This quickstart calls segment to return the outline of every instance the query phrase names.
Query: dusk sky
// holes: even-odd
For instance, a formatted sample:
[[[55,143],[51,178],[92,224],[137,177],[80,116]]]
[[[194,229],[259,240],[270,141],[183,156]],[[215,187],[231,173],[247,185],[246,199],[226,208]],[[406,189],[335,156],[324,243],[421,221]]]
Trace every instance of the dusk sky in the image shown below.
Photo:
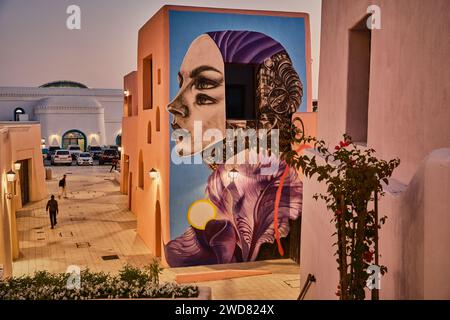
[[[164,4],[250,9],[271,10],[305,12],[310,14],[313,58],[312,79],[313,98],[317,98],[318,68],[319,57],[321,0],[190,0],[179,1],[164,0],[48,0],[0,0],[0,86],[37,86],[55,80],[71,80],[81,82],[90,87],[99,88],[122,88],[123,76],[136,68],[137,36],[139,28]],[[74,4],[81,8],[81,30],[68,30],[65,22],[69,16],[66,12],[67,7]]]

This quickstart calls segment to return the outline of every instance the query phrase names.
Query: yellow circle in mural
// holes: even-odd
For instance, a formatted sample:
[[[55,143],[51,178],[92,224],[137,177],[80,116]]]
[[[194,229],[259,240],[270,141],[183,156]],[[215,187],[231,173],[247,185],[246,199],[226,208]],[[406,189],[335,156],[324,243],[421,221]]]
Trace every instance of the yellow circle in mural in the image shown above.
[[[189,208],[187,216],[188,221],[191,226],[197,229],[201,230],[205,230],[206,224],[210,221],[216,219],[217,213],[217,209],[215,205],[209,200],[205,199],[194,201]]]

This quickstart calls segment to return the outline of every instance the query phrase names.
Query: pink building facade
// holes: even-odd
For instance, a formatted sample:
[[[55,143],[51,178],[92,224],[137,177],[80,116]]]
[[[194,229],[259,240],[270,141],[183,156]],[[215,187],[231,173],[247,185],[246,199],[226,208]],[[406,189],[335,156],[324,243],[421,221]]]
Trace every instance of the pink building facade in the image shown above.
[[[331,146],[337,145],[346,131],[363,147],[375,148],[378,156],[386,160],[399,157],[401,162],[392,179],[380,204],[380,211],[389,217],[380,234],[380,262],[388,267],[388,273],[382,277],[380,295],[382,299],[450,299],[450,259],[447,254],[450,250],[450,113],[449,105],[450,81],[449,53],[450,49],[450,2],[445,0],[427,1],[415,0],[379,1],[353,0],[323,0],[322,17],[319,87],[318,138],[323,139]],[[301,282],[305,281],[308,274],[314,274],[317,280],[312,286],[306,297],[310,299],[336,299],[335,293],[338,282],[338,273],[332,245],[334,238],[330,237],[334,230],[324,204],[311,199],[316,192],[325,192],[324,185],[312,180],[305,180],[304,185],[301,248]],[[367,18],[373,9],[373,29],[367,29]]]

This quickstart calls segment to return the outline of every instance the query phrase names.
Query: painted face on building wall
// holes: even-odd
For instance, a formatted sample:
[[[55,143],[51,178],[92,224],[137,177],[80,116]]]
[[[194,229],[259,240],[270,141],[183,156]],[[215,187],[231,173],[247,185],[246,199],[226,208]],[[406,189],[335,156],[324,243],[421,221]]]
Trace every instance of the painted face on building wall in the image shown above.
[[[168,106],[168,111],[173,114],[172,126],[174,130],[183,130],[190,134],[191,139],[181,138],[177,141],[177,149],[182,151],[183,156],[195,154],[207,148],[212,142],[203,142],[200,144],[194,144],[194,122],[198,121],[197,125],[201,124],[201,128],[203,132],[209,129],[218,129],[224,136],[225,130],[225,80],[224,63],[219,49],[210,36],[205,34],[200,36],[193,41],[186,54],[178,74],[179,90],[178,94]],[[202,133],[199,130],[200,137],[196,141],[202,140]]]
[[[209,129],[215,129],[225,138],[225,128],[279,129],[280,133],[280,150],[290,147],[288,134],[292,115],[300,105],[303,93],[303,86],[289,56],[283,47],[276,41],[261,33],[245,31],[219,31],[201,35],[192,42],[186,53],[178,74],[179,92],[167,108],[172,115],[172,126],[174,130],[184,130],[184,136],[176,141],[178,151],[183,150],[179,155],[188,156],[203,151],[217,141],[203,141],[202,134]],[[227,114],[238,114],[232,101],[226,101],[226,96],[237,98],[229,91],[241,87],[240,78],[249,74],[241,71],[250,66],[253,73],[252,102],[253,116],[248,117],[248,101],[245,101],[246,115],[241,119],[227,118]],[[231,67],[227,71],[225,65],[237,66],[237,76],[226,75],[226,72],[235,73]],[[193,137],[197,132],[196,145]],[[185,138],[189,132],[190,139]],[[250,91],[248,87],[243,90]]]
[[[264,34],[250,31],[220,31],[204,34],[193,41],[187,52],[180,68],[179,77],[180,91],[167,108],[173,115],[172,129],[183,129],[194,135],[194,121],[202,121],[202,130],[219,129],[222,133],[232,128],[253,129],[280,130],[280,149],[290,148],[289,136],[292,115],[300,105],[303,92],[302,84],[289,56],[281,44]],[[291,221],[300,217],[302,198],[302,184],[295,169],[289,168],[276,155],[263,155],[259,163],[253,164],[246,163],[233,165],[238,173],[234,179],[229,176],[230,166],[222,163],[208,164],[212,171],[206,183],[205,198],[193,199],[186,216],[190,226],[183,234],[165,245],[166,259],[171,267],[250,261],[259,259],[262,246],[274,244],[275,238],[274,225],[275,221],[281,237],[288,237]],[[183,139],[176,144],[184,150],[193,150],[187,155],[204,151],[212,142],[195,146]],[[282,192],[277,206],[278,222],[274,213],[277,192]],[[276,168],[269,174],[263,172],[267,167]],[[234,109],[238,105],[244,109]],[[284,183],[280,182],[284,175]],[[249,108],[248,100],[253,109]]]

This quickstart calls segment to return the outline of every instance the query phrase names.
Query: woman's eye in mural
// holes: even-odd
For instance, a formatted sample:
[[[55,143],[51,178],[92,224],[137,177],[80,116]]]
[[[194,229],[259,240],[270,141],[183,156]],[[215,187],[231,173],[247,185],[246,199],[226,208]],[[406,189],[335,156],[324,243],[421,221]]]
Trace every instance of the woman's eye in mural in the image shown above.
[[[198,90],[204,90],[213,89],[219,86],[220,84],[220,82],[204,77],[198,77],[194,82],[194,87]]]
[[[209,105],[217,103],[217,100],[207,95],[203,94],[198,94],[196,97],[196,104],[199,105]]]

